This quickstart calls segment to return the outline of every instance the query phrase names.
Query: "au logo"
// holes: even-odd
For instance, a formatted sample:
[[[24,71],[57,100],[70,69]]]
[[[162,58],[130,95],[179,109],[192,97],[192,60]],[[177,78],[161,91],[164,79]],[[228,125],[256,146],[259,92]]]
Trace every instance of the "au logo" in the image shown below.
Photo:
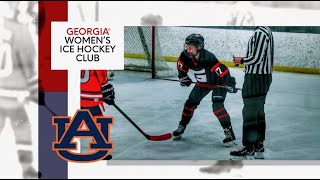
[[[52,124],[56,126],[56,141],[52,145],[52,149],[57,152],[58,156],[67,161],[76,162],[92,162],[104,159],[108,154],[109,151],[113,149],[113,142],[109,141],[110,135],[110,127],[113,123],[113,117],[100,117],[94,118],[88,110],[78,110],[73,118],[66,116],[57,116],[52,118]],[[89,147],[90,153],[76,153],[71,151],[77,150],[77,143],[73,142],[74,138],[92,138],[92,142],[89,143]],[[87,127],[86,129],[82,129],[83,125]]]

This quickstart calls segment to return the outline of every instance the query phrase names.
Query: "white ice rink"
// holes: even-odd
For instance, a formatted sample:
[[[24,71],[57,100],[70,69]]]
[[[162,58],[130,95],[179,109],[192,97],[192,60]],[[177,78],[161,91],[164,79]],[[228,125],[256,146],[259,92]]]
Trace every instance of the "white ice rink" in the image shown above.
[[[320,128],[320,75],[274,72],[272,84],[266,102],[265,108],[267,128],[265,145],[266,149],[265,155],[267,160],[320,160]],[[115,121],[111,131],[111,140],[115,142],[113,156],[114,160],[228,160],[230,151],[241,147],[242,129],[242,111],[243,103],[240,91],[236,94],[228,94],[225,103],[225,107],[229,113],[239,147],[231,148],[226,148],[221,144],[224,137],[222,128],[212,112],[211,94],[207,95],[198,107],[181,140],[177,141],[170,140],[159,142],[149,141],[143,136],[113,107],[107,108],[107,114],[115,116]],[[150,80],[150,74],[122,71],[117,71],[114,80],[110,82],[115,86],[116,104],[142,129],[148,134],[155,135],[173,132],[177,127],[183,107],[192,87],[181,87],[179,83],[165,80]],[[244,74],[240,68],[231,68],[231,74],[237,79],[237,87],[242,88]]]
[[[114,143],[113,159],[107,163],[103,162],[84,164],[69,163],[69,177],[76,178],[202,178],[267,178],[316,178],[320,165],[319,156],[320,144],[318,139],[320,135],[320,93],[320,76],[316,75],[278,72],[274,72],[272,85],[267,98],[265,109],[267,126],[265,148],[266,161],[244,161],[245,165],[242,169],[233,169],[231,173],[211,174],[200,173],[200,168],[213,164],[219,159],[224,160],[229,158],[229,152],[240,147],[242,134],[242,117],[241,113],[243,105],[241,96],[241,92],[227,95],[225,106],[229,113],[237,138],[238,146],[233,148],[226,148],[221,144],[224,137],[222,129],[217,119],[212,113],[210,95],[205,98],[195,112],[194,116],[185,133],[182,140],[178,141],[169,140],[160,142],[149,141],[143,136],[113,107],[107,107],[107,115],[113,115],[115,120],[111,130],[111,139]],[[149,73],[141,73],[129,71],[116,71],[114,80],[110,82],[115,86],[116,103],[136,124],[148,134],[153,135],[168,133],[176,129],[184,103],[192,88],[181,87],[178,82],[159,80],[152,80]],[[242,87],[244,74],[240,68],[230,68],[231,74],[237,78],[238,87]]]

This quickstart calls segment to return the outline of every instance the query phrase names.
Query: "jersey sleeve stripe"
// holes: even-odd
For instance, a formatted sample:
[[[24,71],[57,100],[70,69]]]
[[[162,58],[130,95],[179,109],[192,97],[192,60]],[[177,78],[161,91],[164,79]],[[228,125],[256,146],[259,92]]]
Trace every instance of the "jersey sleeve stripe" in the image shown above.
[[[102,98],[102,97],[101,93],[100,95],[86,94],[81,94],[81,97],[96,98]]]
[[[221,78],[224,77],[228,72],[229,74],[229,69],[226,69],[223,73],[219,74],[220,79]]]
[[[185,64],[180,60],[180,59],[179,57],[177,64],[177,68],[178,70],[183,72],[186,73],[189,71],[187,70],[182,69],[184,68],[180,68],[179,63],[183,65]]]
[[[215,69],[219,67],[221,64],[220,62],[216,63],[210,70],[211,72],[215,71]]]
[[[101,95],[101,91],[87,91],[81,90],[81,93],[89,94],[100,95]]]

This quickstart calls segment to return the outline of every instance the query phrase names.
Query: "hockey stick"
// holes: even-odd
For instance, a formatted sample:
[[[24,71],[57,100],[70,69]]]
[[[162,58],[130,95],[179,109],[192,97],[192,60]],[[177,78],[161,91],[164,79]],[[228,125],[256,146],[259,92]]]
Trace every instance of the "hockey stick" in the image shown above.
[[[212,86],[212,88],[218,88],[216,87],[221,88],[229,89],[229,86],[218,85],[210,84],[206,84],[204,85]],[[161,80],[165,80],[179,82],[181,81],[173,79],[161,78]],[[240,88],[235,88],[238,90],[243,90]],[[192,80],[193,85],[194,84],[198,82],[194,82]]]
[[[149,135],[147,134],[142,130],[132,121],[130,117],[129,117],[115,104],[112,105],[115,107],[125,118],[126,116],[126,118],[132,125],[138,129],[140,133],[144,135],[148,140],[155,141],[162,141],[166,140],[171,139],[172,135],[173,134],[169,133],[161,135]]]

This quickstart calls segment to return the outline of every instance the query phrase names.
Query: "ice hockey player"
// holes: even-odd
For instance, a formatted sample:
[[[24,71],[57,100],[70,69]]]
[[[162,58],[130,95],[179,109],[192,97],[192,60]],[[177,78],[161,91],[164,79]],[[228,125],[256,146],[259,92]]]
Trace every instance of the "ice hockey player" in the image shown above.
[[[212,91],[212,103],[213,113],[218,119],[224,131],[225,137],[223,144],[227,147],[236,145],[235,140],[236,139],[232,128],[230,117],[224,106],[224,103],[227,93],[235,93],[238,91],[235,87],[236,83],[235,78],[231,76],[228,68],[217,59],[215,55],[204,48],[204,39],[202,35],[193,33],[188,36],[185,40],[185,48],[178,59],[177,64],[178,75],[181,86],[190,86],[192,82],[188,74],[189,70],[192,73],[197,81],[184,105],[181,120],[177,129],[173,133],[174,140],[181,138],[197,107],[205,96]],[[227,86],[228,89],[215,86],[216,85]]]
[[[108,70],[82,70],[81,73],[81,109],[88,109],[94,117],[103,116],[103,112],[105,111],[104,102],[109,105],[113,105],[114,103],[115,95],[114,88],[112,84],[108,83]],[[80,152],[88,152],[88,142],[91,141],[91,138],[81,138],[80,140],[81,148]],[[108,160],[112,159],[112,156],[109,154],[104,160]]]

